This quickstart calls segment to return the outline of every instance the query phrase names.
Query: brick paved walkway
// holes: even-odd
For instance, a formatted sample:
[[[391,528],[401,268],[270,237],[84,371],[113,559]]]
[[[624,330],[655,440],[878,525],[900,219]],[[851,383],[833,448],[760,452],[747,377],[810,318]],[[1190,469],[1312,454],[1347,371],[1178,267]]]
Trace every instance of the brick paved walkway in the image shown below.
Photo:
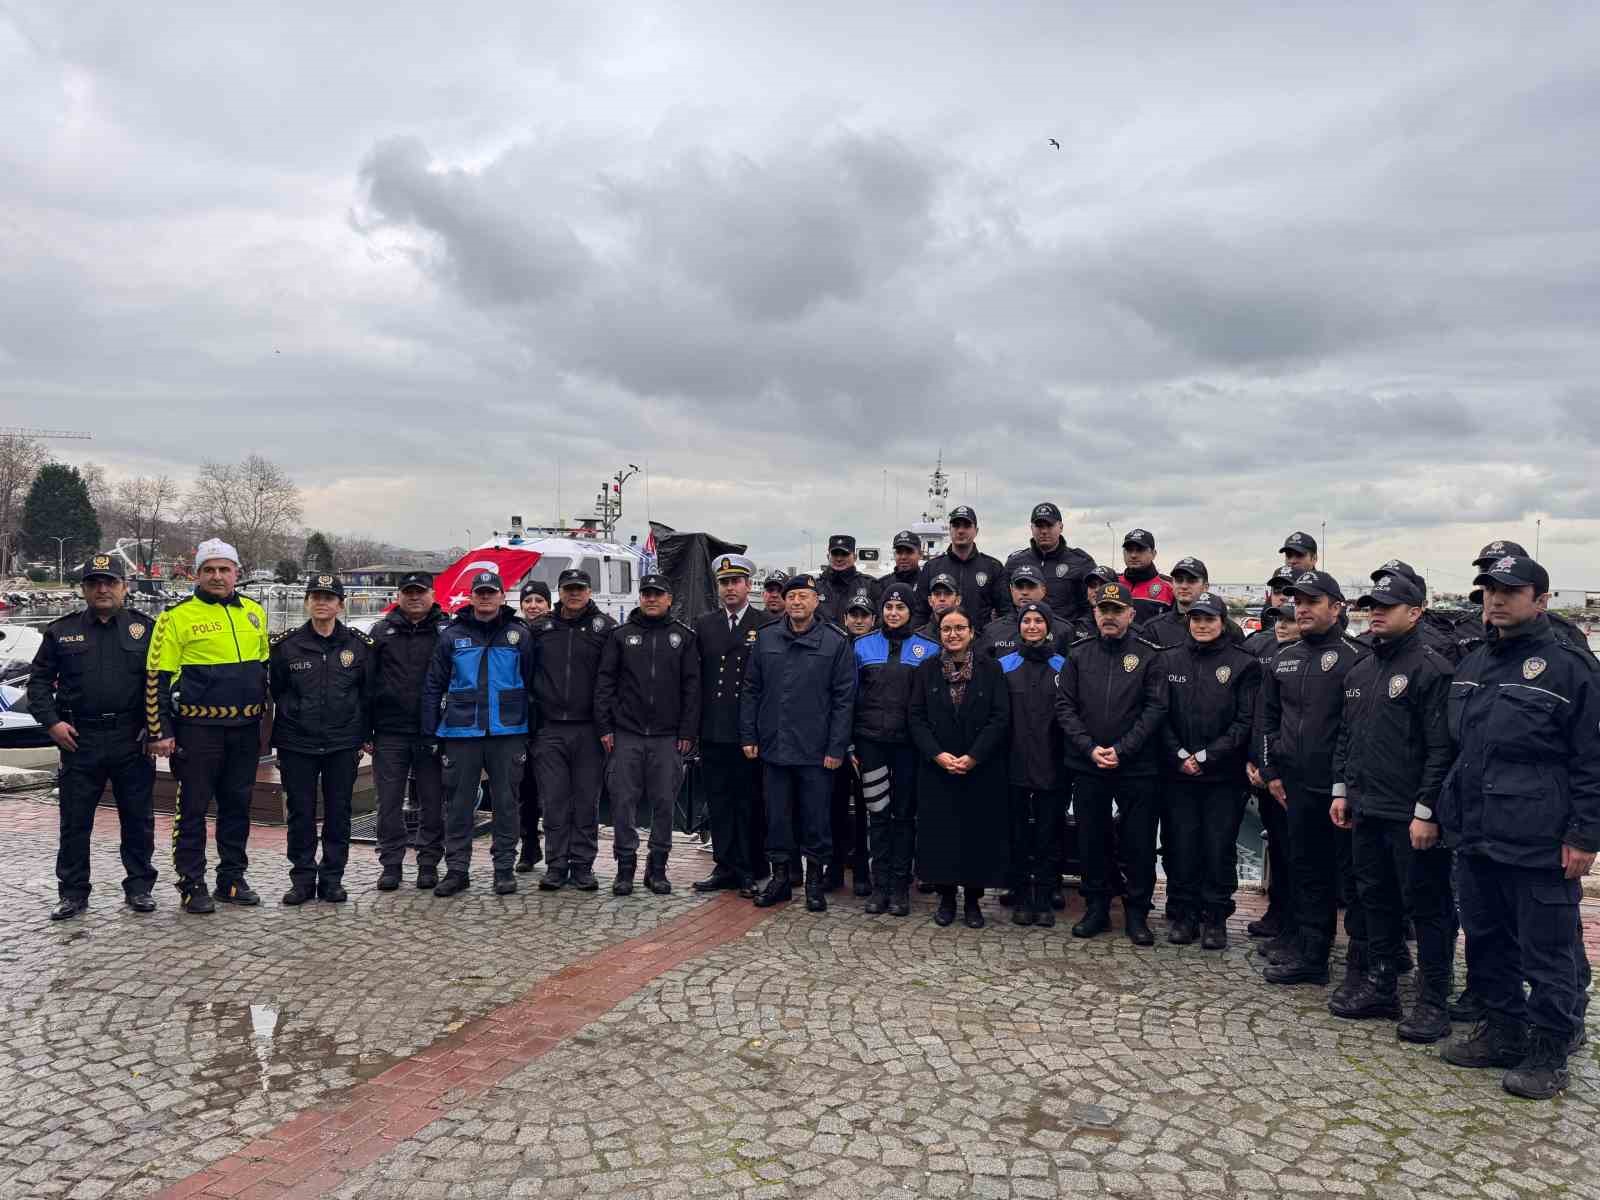
[[[119,906],[112,814],[97,837],[93,910],[63,927],[44,920],[53,896],[54,808],[0,799],[0,858],[5,861],[4,1024],[0,1028],[0,1196],[323,1196],[425,1200],[513,1196],[1050,1196],[1073,1192],[1131,1195],[1600,1196],[1593,1160],[1600,1119],[1600,1059],[1593,1041],[1573,1062],[1573,1088],[1552,1105],[1512,1100],[1493,1076],[1450,1069],[1430,1050],[1396,1043],[1390,1024],[1334,1021],[1320,989],[1268,989],[1242,936],[1225,955],[1162,945],[1139,952],[1118,935],[1083,943],[1055,930],[935,928],[925,899],[909,921],[869,917],[846,895],[820,920],[793,907],[766,914],[730,897],[707,902],[686,891],[706,856],[674,857],[675,894],[664,899],[524,891],[501,899],[481,886],[451,902],[414,891],[375,893],[376,862],[358,847],[348,877],[351,905],[280,909],[282,831],[254,829],[252,880],[269,900],[261,909],[186,918],[163,886],[160,913],[142,919]],[[1587,907],[1591,945],[1600,914]]]

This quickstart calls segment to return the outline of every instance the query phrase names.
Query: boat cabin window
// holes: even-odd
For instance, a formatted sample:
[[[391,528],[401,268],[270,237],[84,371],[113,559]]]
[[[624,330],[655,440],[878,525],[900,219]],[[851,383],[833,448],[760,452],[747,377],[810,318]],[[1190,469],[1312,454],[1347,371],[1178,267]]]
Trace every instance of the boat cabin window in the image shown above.
[[[571,565],[572,559],[566,556],[545,554],[541,556],[524,578],[517,584],[518,589],[524,583],[531,581],[542,581],[551,589],[552,596],[557,592],[559,574]]]
[[[597,590],[605,586],[605,578],[602,572],[601,560],[597,557],[584,557],[579,564],[580,568],[586,572],[591,581],[591,588]]]
[[[611,559],[606,562],[606,577],[607,591],[612,594],[625,595],[631,593],[633,584],[631,564],[625,560]]]

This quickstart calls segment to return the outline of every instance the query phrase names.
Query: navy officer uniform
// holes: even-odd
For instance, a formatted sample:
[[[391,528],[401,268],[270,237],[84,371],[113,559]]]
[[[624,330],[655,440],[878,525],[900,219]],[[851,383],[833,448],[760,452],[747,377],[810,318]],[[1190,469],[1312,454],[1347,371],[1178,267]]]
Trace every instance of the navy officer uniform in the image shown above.
[[[153,865],[154,825],[152,798],[155,765],[142,744],[146,655],[154,619],[137,609],[122,607],[96,613],[93,605],[50,622],[34,659],[26,688],[30,712],[60,748],[59,805],[60,838],[56,866],[60,902],[51,919],[68,919],[87,909],[90,886],[90,841],[96,808],[109,781],[118,809],[126,904],[143,914],[156,909],[150,893],[158,875]],[[81,577],[87,591],[100,589],[97,580],[124,581],[122,562],[111,555],[95,555],[84,564]]]

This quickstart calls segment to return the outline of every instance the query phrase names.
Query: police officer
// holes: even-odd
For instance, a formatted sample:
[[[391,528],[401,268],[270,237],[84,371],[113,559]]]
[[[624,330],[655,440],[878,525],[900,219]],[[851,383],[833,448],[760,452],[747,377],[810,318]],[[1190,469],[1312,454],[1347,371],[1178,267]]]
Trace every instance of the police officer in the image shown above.
[[[314,898],[338,904],[349,898],[341,882],[349,854],[352,793],[362,747],[371,748],[372,637],[339,621],[345,595],[342,580],[335,574],[312,574],[306,582],[306,623],[271,638],[269,678],[274,707],[272,735],[285,794],[290,887],[281,899],[285,906],[298,906]],[[319,863],[317,813],[319,790],[323,809]]]
[[[802,830],[800,852],[806,860],[805,889],[807,911],[825,912],[823,873],[833,854],[828,819],[831,774],[842,766],[850,739],[855,678],[849,637],[837,627],[818,619],[818,583],[814,576],[800,572],[785,581],[786,617],[760,630],[747,670],[740,711],[741,740],[746,758],[762,762],[767,812],[767,847],[773,874],[754,902],[763,908],[787,900],[792,893],[791,862],[795,854],[795,818],[798,812]]]
[[[648,856],[643,883],[655,895],[671,893],[666,868],[671,847],[673,811],[683,778],[682,756],[692,751],[700,728],[701,668],[694,630],[671,616],[672,594],[670,579],[660,574],[647,574],[640,581],[640,604],[607,640],[603,649],[594,698],[595,726],[607,756],[607,783],[612,805],[617,874],[613,894],[631,895],[637,860],[638,834],[636,815],[642,801],[650,814]]]
[[[1297,531],[1288,535],[1281,547],[1279,552],[1284,555],[1284,563],[1297,577],[1304,572],[1318,570],[1318,545],[1315,539],[1308,533]]]
[[[1426,580],[1410,564],[1398,559],[1389,559],[1371,573],[1370,578],[1375,584],[1382,577],[1404,577],[1422,597],[1424,607],[1415,627],[1418,639],[1453,663],[1458,657],[1460,650],[1457,637],[1455,620],[1426,607],[1427,589]],[[1376,634],[1369,628],[1356,638],[1368,647],[1375,643]]]
[[[695,621],[696,644],[700,653],[701,696],[700,757],[707,800],[715,866],[709,876],[691,885],[699,893],[736,888],[741,896],[753,898],[758,871],[756,822],[760,814],[758,765],[744,757],[739,734],[739,707],[748,661],[759,630],[772,621],[769,615],[749,602],[753,564],[743,555],[719,555],[714,565],[720,607]]]
[[[1472,604],[1481,606],[1456,622],[1458,656],[1474,648],[1491,632],[1492,627],[1487,628],[1481,605],[1482,591],[1476,588],[1468,597]],[[1576,649],[1594,655],[1585,632],[1568,618],[1558,613],[1549,611],[1546,599],[1540,598],[1541,610],[1549,619],[1556,637]],[[1496,540],[1485,545],[1472,563],[1480,571],[1484,571],[1500,558],[1508,556],[1528,557],[1527,551],[1517,542],[1506,540]]]
[[[1122,548],[1125,567],[1117,579],[1133,601],[1135,622],[1143,625],[1169,612],[1175,603],[1172,580],[1159,572],[1155,565],[1155,537],[1150,531],[1136,527],[1125,534]]]
[[[1069,647],[1058,680],[1056,716],[1065,736],[1065,765],[1073,777],[1073,805],[1077,820],[1086,913],[1072,929],[1074,937],[1090,938],[1109,928],[1112,867],[1109,854],[1113,801],[1121,815],[1120,845],[1127,882],[1124,903],[1126,936],[1137,945],[1150,946],[1154,939],[1148,923],[1155,881],[1160,731],[1167,712],[1166,680],[1161,647],[1135,631],[1132,598],[1122,583],[1104,585],[1096,607],[1098,636],[1078,639]]]
[[[516,873],[529,874],[544,856],[541,844],[540,823],[543,816],[543,807],[538,783],[535,747],[531,744],[519,786],[518,797],[521,847],[515,867]],[[545,581],[529,579],[519,589],[519,614],[536,636],[539,627],[552,610],[552,600],[549,586]]]
[[[1018,648],[1020,640],[1019,615],[1024,605],[1039,604],[1046,614],[1051,645],[1063,648],[1071,641],[1071,625],[1057,616],[1046,600],[1046,583],[1037,565],[1024,562],[1010,568],[1010,594],[1014,613],[996,618],[983,630],[977,642],[983,652],[998,659]]]
[[[1445,720],[1451,670],[1449,659],[1422,640],[1423,591],[1408,575],[1379,573],[1372,590],[1357,600],[1357,607],[1371,610],[1372,653],[1359,659],[1346,676],[1344,706],[1334,758],[1332,817],[1335,826],[1352,830],[1353,866],[1368,936],[1368,966],[1365,980],[1329,1008],[1335,1016],[1352,1019],[1401,1016],[1394,964],[1404,946],[1403,928],[1408,911],[1416,927],[1421,983],[1413,1011],[1396,1029],[1401,1040],[1430,1044],[1448,1035],[1450,1026],[1447,1010],[1455,948],[1456,917],[1450,883],[1450,856],[1439,840],[1438,795],[1453,756]]]
[[[1276,568],[1265,584],[1265,596],[1259,620],[1259,628],[1245,637],[1242,646],[1246,651],[1258,657],[1272,649],[1279,642],[1275,631],[1279,618],[1279,614],[1292,607],[1285,590],[1293,584],[1294,572],[1286,566]]]
[[[763,586],[763,608],[770,617],[781,618],[786,612],[783,599],[783,585],[788,576],[784,571],[775,569],[766,576]]]
[[[56,867],[59,901],[50,919],[65,920],[87,910],[90,889],[90,841],[97,804],[109,781],[117,804],[125,902],[136,913],[152,913],[156,906],[150,892],[158,875],[154,867],[153,760],[145,753],[143,692],[152,618],[137,609],[123,607],[127,594],[123,565],[116,556],[94,555],[81,568],[81,592],[87,606],[46,626],[27,682],[29,710],[60,751],[59,798],[60,836]]]
[[[1265,840],[1268,906],[1264,915],[1246,924],[1249,937],[1266,939],[1270,944],[1281,937],[1287,939],[1277,947],[1284,950],[1294,942],[1292,872],[1286,807],[1271,796],[1259,772],[1263,743],[1263,712],[1258,688],[1250,745],[1246,756],[1245,771],[1262,825]],[[1258,660],[1263,678],[1270,673],[1281,647],[1300,638],[1291,603],[1282,589],[1292,584],[1293,573],[1288,567],[1279,567],[1267,583],[1267,602],[1261,613],[1262,628],[1248,637],[1242,648]]]
[[[832,891],[842,887],[845,863],[849,863],[853,881],[853,893],[860,898],[873,895],[867,839],[867,814],[862,793],[862,779],[852,763],[848,762],[834,774],[830,806],[830,825],[834,854],[825,877],[825,890]],[[843,625],[853,644],[873,631],[876,625],[875,601],[870,593],[861,590],[847,601]]]
[[[1028,546],[1013,552],[1005,561],[1007,575],[1014,581],[1017,568],[1028,564],[1039,571],[1045,593],[1042,598],[1056,618],[1069,622],[1093,617],[1084,582],[1088,573],[1097,564],[1087,551],[1067,545],[1063,535],[1062,511],[1053,502],[1042,502],[1034,507],[1031,516],[1032,537]]]
[[[1526,556],[1508,555],[1492,562],[1473,582],[1483,589],[1485,619],[1496,635],[1464,657],[1451,682],[1448,723],[1458,753],[1441,792],[1439,816],[1446,840],[1456,849],[1461,921],[1465,933],[1470,989],[1483,1003],[1487,1016],[1468,1037],[1445,1046],[1444,1059],[1459,1066],[1509,1068],[1502,1082],[1507,1092],[1528,1098],[1549,1099],[1568,1085],[1567,1057],[1583,1033],[1585,963],[1578,945],[1580,879],[1591,871],[1600,841],[1600,674],[1593,657],[1558,638],[1540,604],[1549,593],[1548,573]]]
[[[1297,940],[1295,946],[1265,970],[1265,979],[1273,984],[1326,983],[1339,897],[1349,870],[1348,834],[1336,828],[1330,819],[1333,778],[1333,751],[1343,710],[1344,677],[1366,649],[1345,634],[1340,620],[1344,599],[1337,581],[1329,574],[1313,570],[1298,574],[1290,590],[1301,637],[1281,651],[1262,682],[1262,742],[1259,772],[1274,800],[1286,806],[1295,895]],[[1365,928],[1359,902],[1346,907],[1346,929],[1350,936],[1346,978],[1338,994],[1355,989],[1365,973]]]
[[[426,674],[445,615],[435,599],[432,575],[425,572],[409,572],[401,578],[396,606],[373,626],[373,773],[377,797],[377,833],[380,868],[378,890],[391,891],[400,887],[407,840],[404,806],[409,780],[418,813],[416,839],[417,889],[431,890],[438,885],[437,867],[444,854],[443,780],[439,758],[420,731],[421,698]]]
[[[999,560],[977,549],[978,520],[974,509],[966,505],[959,505],[951,510],[949,517],[950,544],[947,550],[924,563],[919,588],[923,601],[922,619],[927,620],[932,615],[929,603],[929,585],[939,575],[949,575],[954,582],[954,589],[973,623],[975,632],[980,631],[995,617],[1008,614],[1011,609],[1006,583],[1007,574]]]
[[[1162,832],[1169,849],[1170,944],[1191,944],[1199,934],[1204,949],[1221,950],[1227,946],[1226,919],[1234,912],[1237,886],[1237,838],[1247,798],[1242,769],[1253,724],[1260,673],[1259,662],[1226,636],[1227,607],[1217,594],[1204,590],[1189,603],[1184,641],[1163,656],[1168,690],[1168,720],[1163,732],[1167,801],[1163,807]]]
[[[540,890],[555,891],[569,884],[582,891],[594,891],[599,886],[592,869],[598,850],[598,808],[606,761],[595,718],[596,688],[604,651],[618,623],[599,609],[592,598],[592,579],[582,568],[567,568],[558,575],[559,606],[530,622],[539,653],[539,668],[535,676],[534,701],[539,721],[532,754],[536,788],[545,818],[547,868],[539,883]],[[529,833],[523,830],[525,859]]]
[[[828,568],[819,576],[820,610],[824,619],[843,625],[849,601],[858,593],[865,592],[870,596],[874,612],[878,603],[879,583],[856,568],[856,538],[848,534],[834,534],[828,540]]]
[[[922,561],[920,540],[911,530],[902,530],[895,533],[892,540],[892,549],[894,560],[894,568],[889,579],[882,581],[886,585],[892,581],[904,584],[914,591],[920,579]]]
[[[471,601],[439,633],[424,684],[420,715],[420,733],[439,744],[447,806],[445,826],[446,874],[433,891],[436,896],[451,897],[470,887],[470,866],[480,779],[486,774],[492,810],[491,849],[494,892],[503,895],[516,893],[515,864],[519,831],[518,790],[526,763],[532,691],[538,668],[538,648],[525,622],[505,602],[504,586],[497,572],[481,569],[470,578]]]
[[[926,603],[929,617],[925,624],[916,630],[917,634],[938,645],[938,619],[946,612],[961,606],[961,597],[956,579],[952,574],[940,572],[924,582],[926,587],[920,584],[915,593],[915,598]]]
[[[1187,640],[1188,614],[1197,597],[1209,589],[1208,569],[1203,561],[1193,556],[1185,556],[1174,565],[1171,575],[1174,604],[1171,609],[1147,622],[1144,628],[1144,635],[1166,647],[1182,646]],[[1223,628],[1225,638],[1233,644],[1242,644],[1245,636],[1242,629],[1223,611]]]
[[[240,564],[236,549],[218,538],[202,542],[194,555],[197,584],[193,595],[163,612],[156,622],[147,661],[146,715],[153,754],[168,757],[179,785],[173,820],[173,857],[182,907],[193,914],[214,913],[213,895],[206,888],[206,812],[215,798],[217,859],[215,900],[249,906],[259,905],[260,897],[245,880],[251,792],[261,754],[261,725],[268,689],[269,627],[265,609],[236,591]]]
[[[1051,630],[1052,611],[1038,600],[1021,601],[1018,610],[1018,644],[998,657],[1010,701],[1010,753],[1008,766],[1010,790],[1012,887],[1010,897],[1014,925],[1053,927],[1056,918],[1051,896],[1060,879],[1059,845],[1067,801],[1067,777],[1063,767],[1063,733],[1055,717],[1056,680],[1066,661],[1057,650]],[[1016,570],[1034,569],[1025,563]]]

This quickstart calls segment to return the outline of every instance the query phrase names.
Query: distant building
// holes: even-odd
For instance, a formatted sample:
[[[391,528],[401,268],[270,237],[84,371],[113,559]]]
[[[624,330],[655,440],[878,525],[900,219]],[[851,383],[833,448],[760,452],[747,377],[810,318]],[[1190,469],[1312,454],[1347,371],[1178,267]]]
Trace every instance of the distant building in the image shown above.
[[[429,570],[429,567],[406,564],[379,563],[349,569],[343,572],[346,584],[351,586],[396,588],[401,578],[408,573],[419,570]]]
[[[1557,611],[1578,611],[1586,608],[1591,594],[1584,589],[1552,589],[1549,595],[1548,608]]]

